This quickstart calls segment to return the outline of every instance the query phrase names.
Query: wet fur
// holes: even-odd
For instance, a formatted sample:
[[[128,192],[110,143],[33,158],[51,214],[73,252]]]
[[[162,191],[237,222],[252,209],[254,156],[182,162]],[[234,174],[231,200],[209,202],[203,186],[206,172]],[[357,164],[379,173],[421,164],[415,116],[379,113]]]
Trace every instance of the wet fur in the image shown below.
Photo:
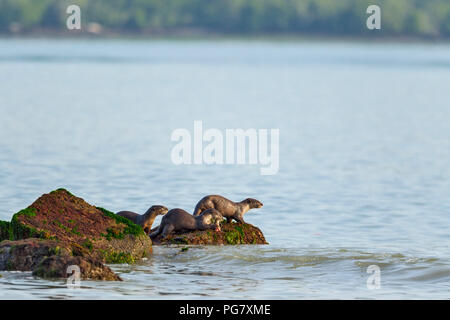
[[[194,216],[182,209],[177,208],[175,209],[171,209],[167,214],[163,216],[160,226],[153,232],[149,235],[152,239],[156,238],[161,233],[163,238],[164,238],[173,232],[188,230],[201,230],[214,229],[220,228],[220,221],[224,220],[220,212],[214,209],[206,210],[200,215]]]
[[[124,217],[130,220],[134,223],[141,226],[144,230],[146,234],[149,234],[154,221],[158,215],[163,215],[167,213],[168,209],[163,206],[156,205],[151,207],[142,215],[129,211],[121,211],[116,214],[123,217]]]
[[[263,206],[261,202],[257,200],[252,198],[248,198],[240,202],[234,202],[226,198],[219,195],[208,195],[201,199],[197,204],[194,210],[194,217],[199,215],[206,210],[212,208],[218,210],[230,223],[233,219],[239,222],[244,223],[243,215],[249,210],[255,208],[259,208]]]

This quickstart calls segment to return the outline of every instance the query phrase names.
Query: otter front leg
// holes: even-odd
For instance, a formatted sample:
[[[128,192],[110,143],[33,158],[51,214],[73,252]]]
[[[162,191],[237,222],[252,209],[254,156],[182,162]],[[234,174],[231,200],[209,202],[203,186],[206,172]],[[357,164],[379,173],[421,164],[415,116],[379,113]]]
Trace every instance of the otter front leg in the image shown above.
[[[172,224],[167,224],[169,225],[165,225],[163,230],[162,233],[162,238],[166,238],[169,234],[173,232],[175,228],[174,227]]]
[[[243,216],[241,213],[240,215],[236,215],[234,218],[237,222],[241,223],[245,223],[243,217]]]

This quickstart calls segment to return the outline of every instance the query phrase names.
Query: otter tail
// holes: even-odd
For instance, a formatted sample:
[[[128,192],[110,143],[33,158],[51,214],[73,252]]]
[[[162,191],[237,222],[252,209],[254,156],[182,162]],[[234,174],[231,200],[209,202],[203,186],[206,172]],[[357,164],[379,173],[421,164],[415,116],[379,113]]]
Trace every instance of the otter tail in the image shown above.
[[[200,215],[200,214],[202,211],[200,207],[198,206],[196,206],[193,213],[193,216],[196,216]]]

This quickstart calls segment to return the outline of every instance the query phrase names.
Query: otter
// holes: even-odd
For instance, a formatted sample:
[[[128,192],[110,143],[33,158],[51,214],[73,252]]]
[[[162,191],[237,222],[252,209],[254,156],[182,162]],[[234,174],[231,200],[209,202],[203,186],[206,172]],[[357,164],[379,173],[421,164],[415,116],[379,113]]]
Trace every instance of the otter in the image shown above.
[[[244,223],[243,215],[251,209],[256,208],[260,208],[264,205],[259,201],[252,198],[248,198],[240,202],[234,202],[226,198],[219,195],[208,195],[201,199],[197,204],[194,210],[193,216],[197,216],[202,213],[205,209],[213,208],[219,211],[227,220],[227,222],[231,222],[233,218],[238,222]]]
[[[220,223],[223,219],[222,213],[214,209],[210,209],[206,210],[196,217],[182,209],[176,208],[170,210],[162,219],[158,229],[150,234],[150,238],[152,239],[156,238],[161,233],[163,238],[167,237],[171,232],[185,230],[203,230],[212,229],[216,231],[220,231]]]
[[[169,209],[164,206],[157,205],[152,206],[142,215],[129,211],[123,211],[117,212],[117,215],[124,217],[130,220],[134,223],[141,226],[146,234],[149,234],[153,223],[155,219],[158,215],[163,215],[167,213]]]

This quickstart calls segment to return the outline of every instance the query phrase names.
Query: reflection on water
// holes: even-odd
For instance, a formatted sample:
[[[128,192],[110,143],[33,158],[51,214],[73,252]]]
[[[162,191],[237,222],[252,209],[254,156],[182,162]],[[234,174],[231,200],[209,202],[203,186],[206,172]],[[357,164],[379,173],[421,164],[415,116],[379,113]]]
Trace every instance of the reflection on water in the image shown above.
[[[234,200],[252,197],[262,201],[265,207],[246,213],[245,220],[261,227],[270,246],[194,247],[185,252],[176,247],[157,247],[153,256],[135,266],[112,266],[126,281],[119,283],[83,281],[81,290],[68,290],[63,281],[48,281],[34,278],[28,273],[0,272],[0,298],[168,298],[449,298],[450,268],[449,243],[450,137],[448,97],[450,50],[449,45],[426,45],[239,42],[184,42],[0,40],[0,165],[0,219],[5,220],[46,192],[62,186],[91,203],[113,210],[144,211],[153,203],[192,211],[197,201],[206,194],[221,194]],[[273,176],[259,176],[259,166],[175,166],[170,162],[171,132],[178,128],[192,129],[194,120],[202,120],[205,128],[280,128],[280,172]],[[381,268],[381,290],[370,290],[366,288],[367,267],[374,264]]]

